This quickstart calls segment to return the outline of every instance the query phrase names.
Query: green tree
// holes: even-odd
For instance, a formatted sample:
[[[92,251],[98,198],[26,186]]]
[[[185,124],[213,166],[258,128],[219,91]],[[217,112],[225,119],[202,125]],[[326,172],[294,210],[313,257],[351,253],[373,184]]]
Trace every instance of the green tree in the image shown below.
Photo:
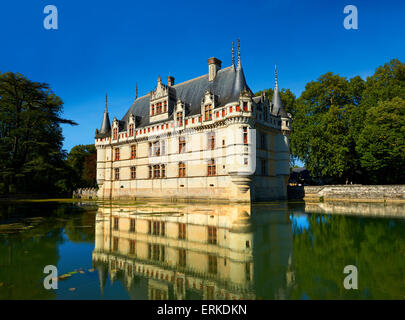
[[[9,72],[0,75],[0,191],[13,193],[20,192],[51,194],[56,194],[69,191],[69,178],[70,172],[65,163],[66,154],[62,149],[63,136],[60,124],[68,124],[75,125],[75,122],[61,118],[63,103],[61,99],[52,92],[48,84],[30,81],[22,75]]]
[[[74,188],[85,187],[93,187],[97,186],[96,177],[96,149],[94,145],[77,145],[72,148],[68,155],[67,160],[68,165],[71,167],[75,174],[74,179]]]
[[[362,80],[357,77],[349,81],[345,78],[330,72],[307,84],[305,90],[296,103],[296,112],[292,123],[291,146],[292,153],[300,159],[305,162],[307,168],[314,177],[328,178],[332,181],[341,182],[352,179],[357,166],[354,137],[350,133],[351,120],[350,116],[361,100]]]
[[[372,183],[405,183],[405,100],[398,97],[396,97],[389,101],[379,102],[378,105],[367,110],[363,128],[358,138],[356,150],[360,156],[361,167],[366,171],[367,175]]]

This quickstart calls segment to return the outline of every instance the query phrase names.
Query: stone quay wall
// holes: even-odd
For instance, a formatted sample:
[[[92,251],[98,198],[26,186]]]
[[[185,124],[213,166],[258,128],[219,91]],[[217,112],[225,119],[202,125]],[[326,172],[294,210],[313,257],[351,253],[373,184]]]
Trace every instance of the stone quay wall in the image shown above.
[[[327,185],[323,186],[304,186],[304,200],[341,200],[354,201],[358,200],[363,201],[405,201],[405,185]]]
[[[76,189],[73,193],[73,198],[82,199],[97,199],[97,193],[98,189],[96,188],[78,188],[80,189]]]

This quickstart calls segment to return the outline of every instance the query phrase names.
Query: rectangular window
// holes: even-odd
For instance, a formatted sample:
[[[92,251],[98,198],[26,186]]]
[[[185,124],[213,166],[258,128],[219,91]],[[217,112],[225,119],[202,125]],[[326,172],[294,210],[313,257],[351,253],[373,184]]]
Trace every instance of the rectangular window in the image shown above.
[[[136,179],[136,167],[134,166],[132,167],[131,168],[131,179],[134,180]]]
[[[209,159],[208,166],[208,176],[215,176],[216,174],[216,168],[215,161],[216,160],[212,159],[210,161]]]
[[[130,219],[130,232],[135,232],[136,228],[135,230],[136,226],[136,220],[134,219]]]
[[[136,145],[132,145],[131,148],[131,159],[136,159],[136,149],[137,151]]]
[[[158,165],[154,165],[153,168],[153,178],[160,178],[160,166]]]
[[[148,153],[150,158],[152,156],[153,146],[151,142],[149,142],[149,152]]]
[[[179,164],[179,171],[178,176],[181,177],[185,177],[186,175],[186,168],[185,163],[181,162]]]
[[[129,240],[129,254],[130,254],[134,255],[135,253],[135,240]]]
[[[248,111],[248,102],[243,102],[243,111],[246,111],[244,112]]]
[[[157,141],[153,143],[153,155],[156,156],[160,156],[160,143],[161,142]]]
[[[177,112],[176,115],[176,121],[178,126],[181,126],[182,124],[183,117],[183,113],[181,112]]]
[[[179,153],[185,153],[186,145],[185,137],[179,137]]]
[[[217,272],[217,257],[212,255],[209,255],[208,258],[208,272],[212,274],[216,274]]]
[[[164,178],[166,177],[166,166],[165,165],[161,165],[161,177]]]
[[[117,148],[115,150],[115,161],[119,161],[120,159],[120,150],[121,149]]]
[[[118,136],[118,128],[114,128],[113,133],[113,140],[116,140]]]
[[[212,226],[208,226],[208,243],[211,244],[216,244],[217,242],[217,228]]]
[[[243,142],[244,144],[248,144],[248,129],[247,127],[243,127]]]
[[[206,105],[204,109],[205,113],[204,112],[205,117],[205,121],[212,120],[212,105]]]
[[[118,217],[114,217],[114,222],[113,229],[116,231],[120,230],[119,229],[119,219]]]
[[[208,134],[208,149],[213,150],[215,149],[215,132],[212,132]]]
[[[115,179],[116,180],[120,180],[120,169],[119,168],[115,168],[115,177],[114,175]]]
[[[181,267],[186,267],[186,250],[184,249],[179,249],[178,253],[179,253],[178,265]]]
[[[148,178],[151,179],[152,177],[152,166],[149,165],[148,168]]]
[[[129,135],[131,138],[134,134],[134,124],[130,124],[129,127]]]
[[[155,107],[152,103],[151,111],[152,117],[154,115],[155,111]]]
[[[184,240],[186,239],[186,224],[184,223],[179,223],[179,233],[178,238]]]
[[[117,237],[113,237],[113,251],[118,251],[119,243],[119,238]]]

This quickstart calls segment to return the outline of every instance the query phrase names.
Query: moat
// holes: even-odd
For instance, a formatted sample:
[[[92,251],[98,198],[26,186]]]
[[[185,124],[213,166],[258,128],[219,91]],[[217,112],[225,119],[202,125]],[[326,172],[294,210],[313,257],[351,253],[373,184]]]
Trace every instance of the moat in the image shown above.
[[[222,299],[405,299],[405,203],[330,203],[276,202],[248,205],[229,205],[144,202],[50,201],[0,202],[0,299]],[[348,264],[358,268],[358,290],[345,290],[343,283],[346,274],[342,272]],[[44,268],[49,264],[58,268],[58,290],[44,289]]]

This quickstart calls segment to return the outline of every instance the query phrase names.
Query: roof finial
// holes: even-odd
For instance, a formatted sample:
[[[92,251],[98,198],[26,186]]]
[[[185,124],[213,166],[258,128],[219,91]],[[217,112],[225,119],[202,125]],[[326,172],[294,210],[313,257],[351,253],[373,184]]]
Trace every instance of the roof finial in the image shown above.
[[[106,94],[106,99],[105,108],[105,112],[108,112],[107,107],[107,91]]]
[[[235,60],[234,47],[234,43],[232,40],[232,66],[235,66]]]
[[[277,66],[275,63],[275,89],[278,89],[278,79],[277,70]]]
[[[240,65],[240,38],[238,38],[238,65]]]
[[[136,82],[136,100],[138,97],[138,85]]]

